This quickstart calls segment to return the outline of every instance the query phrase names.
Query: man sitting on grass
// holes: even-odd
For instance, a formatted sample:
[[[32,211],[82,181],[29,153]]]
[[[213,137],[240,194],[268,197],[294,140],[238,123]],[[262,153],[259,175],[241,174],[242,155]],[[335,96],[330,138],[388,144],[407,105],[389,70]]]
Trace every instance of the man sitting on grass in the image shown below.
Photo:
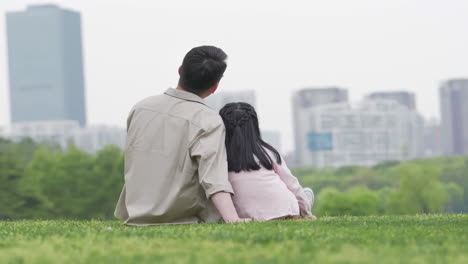
[[[225,145],[225,130],[222,119],[217,112],[206,106],[203,99],[215,92],[227,66],[225,61],[227,56],[221,49],[211,46],[195,47],[187,53],[179,70],[180,78],[176,89],[168,89],[164,94],[147,98],[136,104],[130,112],[127,123],[127,138],[125,152],[125,183],[116,208],[115,216],[130,225],[179,224],[218,221],[222,219],[227,222],[242,222],[235,209],[231,197],[233,191],[228,179],[228,172]]]

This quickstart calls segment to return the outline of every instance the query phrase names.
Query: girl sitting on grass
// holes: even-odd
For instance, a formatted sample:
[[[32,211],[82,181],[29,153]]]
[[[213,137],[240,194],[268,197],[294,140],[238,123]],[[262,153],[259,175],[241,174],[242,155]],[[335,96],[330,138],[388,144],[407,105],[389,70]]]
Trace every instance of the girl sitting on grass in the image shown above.
[[[314,194],[310,188],[302,188],[297,179],[291,172],[276,149],[262,140],[260,133],[256,111],[249,103],[229,103],[219,111],[226,128],[226,145],[228,162],[229,178],[235,193],[233,197],[234,204],[241,218],[251,218],[256,221],[263,221],[283,219],[297,219],[308,218],[315,219],[311,211],[314,200]]]

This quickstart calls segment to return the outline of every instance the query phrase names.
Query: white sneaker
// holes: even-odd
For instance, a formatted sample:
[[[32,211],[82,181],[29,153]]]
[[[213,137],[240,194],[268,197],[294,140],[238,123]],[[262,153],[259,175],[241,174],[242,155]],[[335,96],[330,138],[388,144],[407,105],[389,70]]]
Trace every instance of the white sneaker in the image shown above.
[[[307,188],[303,188],[304,192],[306,195],[309,201],[311,206],[310,211],[313,207],[315,198],[313,190],[311,188],[305,187]]]

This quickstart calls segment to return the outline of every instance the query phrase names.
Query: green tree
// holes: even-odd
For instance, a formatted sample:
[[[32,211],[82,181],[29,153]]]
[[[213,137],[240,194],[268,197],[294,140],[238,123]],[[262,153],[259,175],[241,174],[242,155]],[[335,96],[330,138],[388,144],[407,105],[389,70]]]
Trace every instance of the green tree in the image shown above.
[[[456,157],[458,158],[446,159],[442,160],[441,163],[446,165],[442,172],[441,179],[444,182],[448,183],[452,182],[457,184],[462,190],[463,196],[461,204],[458,204],[457,208],[452,208],[454,211],[459,212],[468,213],[468,157]]]
[[[89,202],[91,193],[97,188],[94,185],[94,176],[92,171],[94,163],[94,160],[92,156],[72,147],[67,152],[53,154],[42,148],[35,156],[28,169],[28,179],[32,182],[36,182],[38,187],[37,197],[39,197],[46,202],[48,211],[51,217],[79,218],[83,218],[88,215],[84,209]]]
[[[22,182],[22,192],[26,201],[22,217],[29,218],[111,218],[123,182],[123,154],[117,147],[109,146],[99,152],[94,156],[81,151],[74,147],[64,152],[51,152],[45,147],[40,148],[35,154],[26,171],[26,175]]]
[[[351,201],[347,199],[343,193],[333,187],[326,187],[319,192],[317,196],[316,202],[316,206],[314,210],[314,213],[319,216],[323,216],[326,215],[330,216],[347,215],[351,215],[351,209],[352,205]]]
[[[341,192],[334,188],[330,187],[325,188],[318,194],[317,201],[317,206],[314,212],[318,215],[327,215],[331,216],[350,215],[358,216],[367,215],[374,215],[378,214],[379,208],[379,198],[376,192],[370,190],[364,186],[357,186],[359,187],[354,187],[345,192]]]
[[[357,186],[350,189],[346,192],[346,195],[352,204],[352,210],[351,208],[352,215],[360,216],[369,215],[377,215],[379,210],[379,199],[378,194],[374,191],[370,190],[365,186]]]
[[[446,212],[451,213],[462,213],[463,204],[464,200],[464,191],[462,187],[455,183],[452,182],[445,185],[446,192],[447,192],[449,196],[449,200],[446,205]]]
[[[87,212],[95,218],[112,218],[115,206],[117,202],[123,183],[123,168],[124,160],[122,151],[117,146],[108,146],[97,153],[93,170],[94,177],[93,184],[99,187],[92,195],[91,203],[87,205]]]
[[[401,174],[401,178],[400,187],[390,195],[388,206],[388,213],[395,214],[437,213],[444,212],[444,208],[449,198],[446,190],[443,185],[438,179],[440,173],[440,169],[434,166],[419,166],[418,164],[410,163],[406,163],[400,166],[399,170]]]
[[[19,182],[23,175],[23,170],[22,170],[19,158],[12,152],[6,150],[4,145],[5,141],[3,141],[0,146],[0,219],[13,219],[18,217],[16,213],[19,209],[22,206],[23,202],[20,196],[19,188]]]
[[[54,206],[45,187],[46,184],[51,183],[50,178],[53,177],[53,172],[57,162],[56,160],[58,154],[51,153],[44,145],[36,151],[25,171],[25,176],[21,182],[21,192],[25,203],[23,206],[21,216],[23,218],[49,218],[53,217],[52,211]]]

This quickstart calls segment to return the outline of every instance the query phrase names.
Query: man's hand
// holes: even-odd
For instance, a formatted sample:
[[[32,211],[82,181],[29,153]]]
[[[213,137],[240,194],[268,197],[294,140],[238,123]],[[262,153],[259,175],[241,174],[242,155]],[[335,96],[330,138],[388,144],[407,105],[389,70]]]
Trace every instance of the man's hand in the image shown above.
[[[240,219],[235,208],[232,201],[231,194],[229,193],[223,192],[219,192],[212,195],[211,198],[215,206],[221,215],[223,219],[226,223],[243,223],[252,221],[252,219]]]

